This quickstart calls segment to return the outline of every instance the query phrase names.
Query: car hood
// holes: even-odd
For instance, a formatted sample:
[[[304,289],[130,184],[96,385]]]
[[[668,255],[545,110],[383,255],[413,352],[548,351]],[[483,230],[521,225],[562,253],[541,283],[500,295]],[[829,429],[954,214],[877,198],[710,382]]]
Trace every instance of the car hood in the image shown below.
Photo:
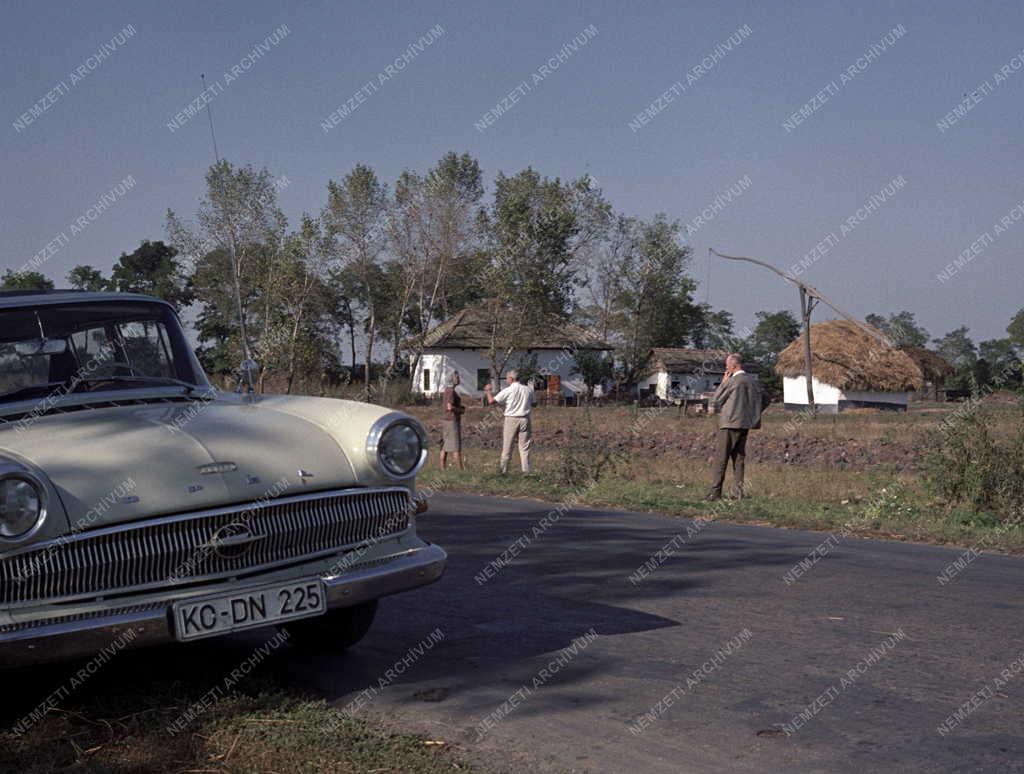
[[[29,425],[0,431],[0,456],[6,455],[34,466],[51,481],[62,503],[72,530],[105,526],[151,516],[195,510],[359,484],[361,460],[352,463],[329,428],[314,417],[301,417],[301,399],[292,399],[299,411],[288,411],[288,402],[216,400],[95,408],[38,417]],[[329,401],[339,407],[342,401]]]

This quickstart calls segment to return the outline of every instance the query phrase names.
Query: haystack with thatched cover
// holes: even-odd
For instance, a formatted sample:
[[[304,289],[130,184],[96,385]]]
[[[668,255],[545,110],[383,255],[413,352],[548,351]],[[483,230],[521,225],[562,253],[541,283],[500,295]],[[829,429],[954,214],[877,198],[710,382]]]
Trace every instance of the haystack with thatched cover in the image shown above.
[[[908,392],[920,390],[925,382],[921,369],[907,353],[888,345],[848,320],[831,320],[813,325],[811,331],[813,384],[815,403],[823,411],[837,411],[850,407],[906,408]],[[804,340],[802,335],[779,354],[776,369],[783,374],[784,401],[788,408],[807,408],[807,394],[805,377]]]

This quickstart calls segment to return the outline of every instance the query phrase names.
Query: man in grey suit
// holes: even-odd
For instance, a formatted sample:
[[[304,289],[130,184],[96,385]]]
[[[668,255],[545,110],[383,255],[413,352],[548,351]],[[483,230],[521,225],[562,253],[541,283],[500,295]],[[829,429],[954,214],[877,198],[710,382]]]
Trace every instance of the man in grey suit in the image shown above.
[[[712,404],[719,417],[719,425],[711,486],[706,500],[712,501],[721,499],[724,481],[729,461],[733,461],[734,481],[734,494],[737,500],[744,496],[745,449],[749,429],[759,429],[761,425],[761,394],[757,381],[743,370],[742,357],[734,352],[726,358],[724,379],[712,398]]]

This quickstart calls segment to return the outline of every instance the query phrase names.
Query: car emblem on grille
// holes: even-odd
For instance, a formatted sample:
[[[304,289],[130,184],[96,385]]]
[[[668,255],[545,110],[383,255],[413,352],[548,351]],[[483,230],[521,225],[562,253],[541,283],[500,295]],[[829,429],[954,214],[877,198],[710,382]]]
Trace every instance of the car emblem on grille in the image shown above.
[[[212,549],[214,553],[222,558],[231,559],[239,558],[247,554],[258,541],[264,540],[267,536],[254,534],[247,525],[235,522],[224,526],[215,532],[206,546]]]

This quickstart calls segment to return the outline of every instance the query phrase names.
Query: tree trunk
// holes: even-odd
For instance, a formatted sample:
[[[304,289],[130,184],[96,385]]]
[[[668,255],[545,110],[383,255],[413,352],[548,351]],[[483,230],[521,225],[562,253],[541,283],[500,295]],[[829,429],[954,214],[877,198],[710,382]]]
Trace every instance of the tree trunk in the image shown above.
[[[371,398],[371,376],[372,356],[375,334],[375,320],[372,311],[368,323],[366,351],[364,370],[364,398],[366,402],[370,402]]]

